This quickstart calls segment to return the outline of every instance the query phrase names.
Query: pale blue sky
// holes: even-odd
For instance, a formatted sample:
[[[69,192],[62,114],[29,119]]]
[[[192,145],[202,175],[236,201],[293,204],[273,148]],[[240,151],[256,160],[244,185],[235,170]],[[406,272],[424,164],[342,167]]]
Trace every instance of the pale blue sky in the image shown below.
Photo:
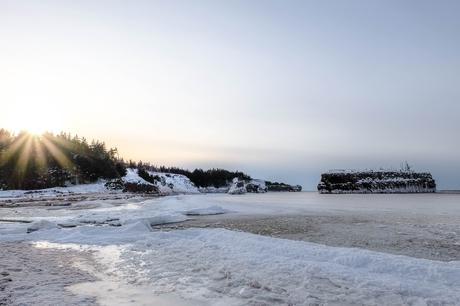
[[[321,172],[333,168],[365,168],[396,167],[406,159],[419,170],[430,170],[438,181],[440,188],[460,188],[460,1],[153,1],[0,1],[0,121],[4,127],[15,129],[21,128],[63,130],[105,140],[110,145],[118,146],[123,157],[186,167],[223,167],[243,170],[257,177],[303,184],[306,189],[314,189]]]

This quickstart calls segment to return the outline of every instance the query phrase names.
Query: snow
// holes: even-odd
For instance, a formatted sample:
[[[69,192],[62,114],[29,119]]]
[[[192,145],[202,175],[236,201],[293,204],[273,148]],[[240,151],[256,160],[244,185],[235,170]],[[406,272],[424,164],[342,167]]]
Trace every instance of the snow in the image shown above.
[[[136,223],[129,226],[116,228],[100,227],[84,227],[76,229],[47,229],[29,234],[28,239],[49,241],[64,247],[68,244],[72,249],[76,243],[86,250],[90,249],[105,258],[105,262],[111,264],[110,271],[129,283],[142,285],[151,284],[156,294],[174,292],[184,299],[198,300],[213,305],[222,298],[226,298],[228,305],[239,305],[255,303],[308,305],[320,301],[331,303],[358,304],[390,304],[394,305],[419,303],[432,304],[460,304],[460,262],[440,262],[386,254],[357,249],[329,247],[311,243],[272,238],[220,229],[194,229],[166,232],[151,232],[145,224]],[[114,250],[116,244],[117,260],[110,262]]]
[[[58,187],[36,190],[0,190],[0,200],[15,199],[21,198],[28,199],[34,199],[46,197],[53,197],[61,195],[100,193],[116,193],[117,191],[108,190],[105,186],[106,180],[101,180],[95,183],[74,185],[63,187]],[[196,194],[200,193],[199,189],[184,175],[155,172],[148,171],[151,175],[159,177],[162,180],[153,184],[148,182],[139,176],[136,169],[128,168],[127,173],[122,179],[125,183],[132,183],[150,185],[154,185],[158,187],[162,195],[185,194]]]
[[[266,184],[264,180],[257,179],[253,179],[249,181],[240,180],[239,178],[234,178],[232,181],[228,190],[228,194],[239,195],[247,193],[247,192],[252,193],[263,193],[267,192],[267,189]]]
[[[149,174],[153,176],[157,176],[162,180],[155,185],[161,190],[162,194],[170,195],[173,194],[195,194],[200,193],[197,187],[191,182],[189,178],[184,175],[179,174],[163,173],[158,172],[148,171]]]
[[[239,178],[234,178],[230,187],[228,191],[228,194],[237,195],[242,194],[244,194],[248,191],[246,191],[245,182],[242,180],[237,179]]]
[[[76,193],[85,194],[92,193],[107,192],[105,185],[105,181],[98,181],[100,182],[89,184],[85,184],[75,185],[64,187],[58,187],[36,190],[0,190],[0,199],[13,198],[25,197],[26,198],[38,198],[46,196],[51,196],[71,194]]]
[[[195,194],[200,193],[197,187],[186,176],[178,174],[162,173],[159,172],[147,171],[151,176],[159,178],[160,179],[153,184],[145,180],[138,175],[137,169],[129,168],[127,170],[127,175],[123,179],[125,182],[149,185],[155,185],[159,190],[161,195],[186,194]]]
[[[123,177],[123,181],[127,183],[133,183],[149,185],[154,185],[141,178],[138,174],[137,169],[129,168],[127,168],[127,174]]]
[[[194,229],[162,231],[152,229],[153,225],[185,221],[188,215],[201,215],[223,213],[235,215],[262,214],[270,215],[283,214],[354,214],[358,212],[393,217],[397,215],[407,216],[460,217],[460,195],[323,195],[302,192],[285,194],[272,193],[243,195],[236,197],[223,194],[173,196],[143,200],[112,200],[81,203],[57,210],[39,207],[0,208],[2,219],[22,219],[33,223],[0,223],[0,241],[31,241],[43,248],[91,251],[97,261],[105,267],[98,275],[103,284],[72,286],[72,293],[97,295],[98,301],[115,289],[133,296],[145,295],[143,299],[165,296],[175,305],[184,300],[197,305],[260,305],[287,304],[299,305],[322,304],[421,305],[460,304],[460,261],[444,262],[383,253],[356,248],[341,248],[301,241],[281,239],[222,229]],[[62,227],[62,224],[77,226],[72,228]],[[90,290],[98,286],[104,291]]]

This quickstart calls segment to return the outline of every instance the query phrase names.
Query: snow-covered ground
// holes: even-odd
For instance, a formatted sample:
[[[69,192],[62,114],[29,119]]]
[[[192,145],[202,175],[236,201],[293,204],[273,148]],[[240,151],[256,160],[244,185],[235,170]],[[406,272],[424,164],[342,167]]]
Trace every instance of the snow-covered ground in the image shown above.
[[[221,220],[263,216],[343,216],[358,219],[363,216],[377,220],[388,220],[388,227],[411,225],[413,230],[429,225],[429,231],[439,231],[440,237],[450,237],[449,244],[460,243],[460,195],[442,194],[412,195],[324,195],[305,193],[274,193],[233,196],[224,194],[184,195],[145,199],[115,199],[73,202],[70,206],[0,208],[0,245],[14,242],[31,243],[35,248],[79,252],[92,255],[93,261],[75,267],[100,279],[66,287],[73,299],[64,304],[72,304],[75,295],[85,297],[87,302],[94,298],[102,305],[147,305],[154,300],[163,305],[308,305],[317,304],[340,305],[358,304],[375,305],[460,305],[460,262],[432,260],[392,254],[384,249],[380,252],[366,250],[365,246],[358,248],[326,246],[322,244],[263,236],[245,232],[216,228],[188,228],[180,230],[158,230],[157,225],[207,217],[202,215],[214,215]],[[5,255],[0,260],[0,270],[12,264]],[[30,288],[37,294],[35,279],[31,277]],[[37,295],[27,295],[32,304]]]
[[[67,195],[76,193],[80,194],[99,193],[103,193],[108,192],[107,188],[104,185],[106,181],[102,181],[97,183],[76,185],[67,187],[57,187],[30,191],[26,190],[0,190],[0,199],[6,200],[4,199],[25,198],[34,198],[51,197],[59,195]]]

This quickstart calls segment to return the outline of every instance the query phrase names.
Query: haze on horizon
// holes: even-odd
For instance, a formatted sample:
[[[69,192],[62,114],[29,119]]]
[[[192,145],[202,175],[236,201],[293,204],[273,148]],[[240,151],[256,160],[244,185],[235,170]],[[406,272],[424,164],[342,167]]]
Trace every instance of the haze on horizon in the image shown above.
[[[314,189],[322,171],[340,168],[396,168],[405,159],[417,169],[431,171],[440,189],[460,189],[460,30],[460,1],[165,1],[0,1],[0,127],[16,130],[33,128],[67,132],[106,141],[109,146],[116,146],[124,158],[189,168],[219,167],[242,170],[256,177],[302,184],[307,191]]]

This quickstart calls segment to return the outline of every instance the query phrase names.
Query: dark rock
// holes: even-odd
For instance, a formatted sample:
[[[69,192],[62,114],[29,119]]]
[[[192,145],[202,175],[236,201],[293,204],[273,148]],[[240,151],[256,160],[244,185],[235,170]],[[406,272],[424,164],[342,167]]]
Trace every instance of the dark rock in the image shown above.
[[[154,185],[149,184],[133,183],[125,183],[124,185],[123,192],[140,193],[155,194],[159,194],[159,188]]]
[[[275,182],[266,181],[266,186],[268,191],[275,192],[298,192],[302,191],[302,186],[298,185],[290,185],[285,183],[281,183]]]
[[[436,184],[430,173],[419,173],[410,171],[336,171],[322,174],[320,183],[318,184],[317,188],[320,193],[431,193],[436,192]]]

